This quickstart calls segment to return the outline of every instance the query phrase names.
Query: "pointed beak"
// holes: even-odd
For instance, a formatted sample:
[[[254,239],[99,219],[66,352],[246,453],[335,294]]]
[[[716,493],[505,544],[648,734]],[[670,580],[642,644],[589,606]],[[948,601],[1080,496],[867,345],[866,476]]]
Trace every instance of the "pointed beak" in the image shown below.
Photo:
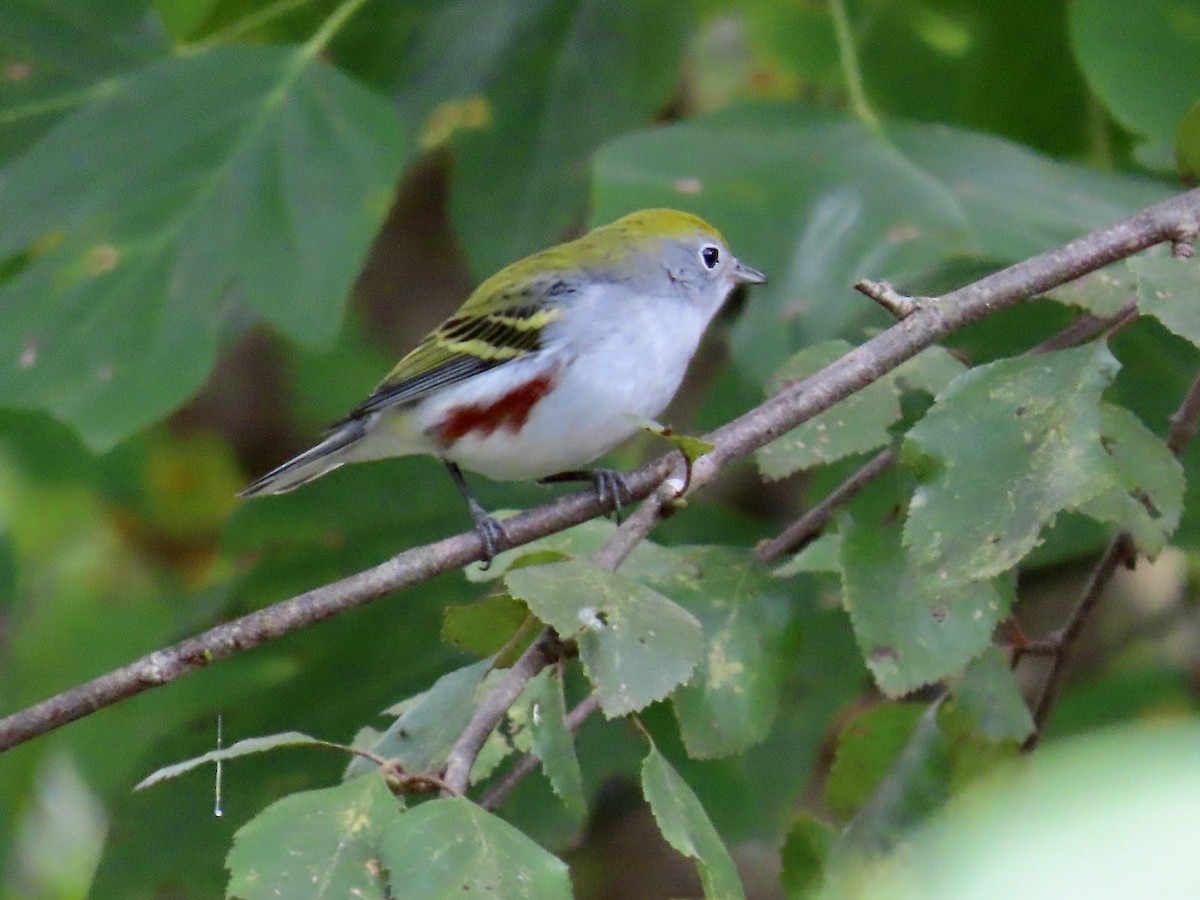
[[[736,261],[733,270],[733,277],[734,281],[740,284],[759,284],[767,282],[767,278],[762,272],[739,261]]]

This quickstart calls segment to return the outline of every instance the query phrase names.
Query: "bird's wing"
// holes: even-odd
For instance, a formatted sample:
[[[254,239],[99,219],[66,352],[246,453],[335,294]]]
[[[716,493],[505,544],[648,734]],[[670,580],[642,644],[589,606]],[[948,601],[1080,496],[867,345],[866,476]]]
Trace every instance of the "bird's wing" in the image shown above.
[[[539,350],[542,346],[541,329],[561,316],[563,309],[545,305],[551,293],[527,288],[510,292],[502,299],[491,294],[486,311],[479,302],[472,303],[479,291],[452,317],[428,335],[396,365],[367,399],[350,413],[345,421],[361,418],[383,409],[412,403],[434,392]]]

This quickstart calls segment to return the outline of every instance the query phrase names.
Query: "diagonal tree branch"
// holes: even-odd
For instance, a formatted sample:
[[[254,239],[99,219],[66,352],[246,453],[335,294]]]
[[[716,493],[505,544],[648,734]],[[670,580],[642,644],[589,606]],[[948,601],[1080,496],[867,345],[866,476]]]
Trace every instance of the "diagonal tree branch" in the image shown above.
[[[1200,220],[1200,191],[1190,191],[1162,202],[1120,222],[995,273],[941,297],[924,301],[907,317],[812,376],[797,383],[705,437],[715,448],[693,465],[692,488],[707,484],[730,462],[739,459],[862,388],[950,332],[1159,242],[1187,240]],[[0,720],[0,751],[148,689],[166,684],[179,676],[480,558],[481,548],[477,535],[468,532],[404,552],[372,568],[221,625],[147,656]],[[507,519],[504,528],[516,546],[585,521],[603,512],[594,493],[573,495]],[[675,487],[655,491],[669,474],[684,480],[685,467],[675,452],[637,469],[625,479],[634,500],[653,494],[653,518],[675,498]]]

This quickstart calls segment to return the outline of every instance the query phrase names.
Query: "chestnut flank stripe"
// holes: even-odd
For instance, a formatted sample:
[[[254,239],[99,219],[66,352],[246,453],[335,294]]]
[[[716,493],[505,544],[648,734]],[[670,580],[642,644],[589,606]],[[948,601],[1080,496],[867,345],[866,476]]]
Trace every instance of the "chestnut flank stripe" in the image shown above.
[[[526,423],[535,405],[554,388],[557,378],[557,370],[552,370],[518,386],[492,403],[451,408],[443,420],[431,430],[444,449],[449,447],[468,434],[476,432],[483,438],[504,427],[514,433],[518,432]]]

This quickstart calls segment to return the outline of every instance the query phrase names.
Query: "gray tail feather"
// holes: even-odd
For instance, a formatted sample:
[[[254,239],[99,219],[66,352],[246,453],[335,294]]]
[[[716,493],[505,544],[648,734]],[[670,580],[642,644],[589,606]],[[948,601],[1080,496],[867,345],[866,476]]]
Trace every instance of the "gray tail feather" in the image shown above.
[[[276,494],[288,492],[325,474],[342,465],[345,460],[335,460],[331,457],[358,441],[366,433],[362,420],[351,420],[344,423],[318,444],[257,479],[237,494],[241,498],[262,494]]]

